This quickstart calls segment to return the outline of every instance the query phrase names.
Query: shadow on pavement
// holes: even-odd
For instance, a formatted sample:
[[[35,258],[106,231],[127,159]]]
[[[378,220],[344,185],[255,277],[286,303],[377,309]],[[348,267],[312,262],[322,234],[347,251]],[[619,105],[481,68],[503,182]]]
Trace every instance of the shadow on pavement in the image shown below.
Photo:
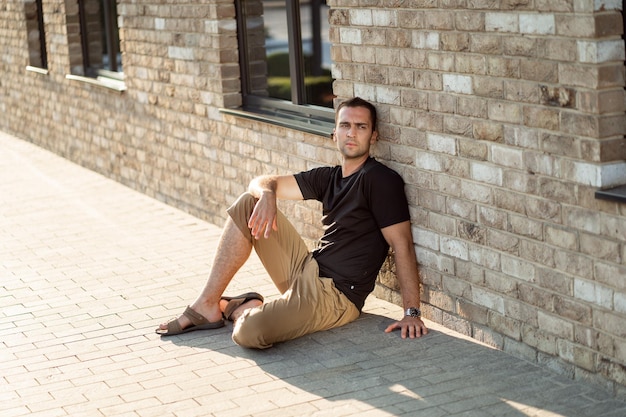
[[[175,344],[211,350],[233,359],[250,361],[294,392],[305,392],[338,404],[347,399],[353,408],[355,399],[364,409],[390,415],[448,416],[453,415],[496,416],[608,416],[614,409],[598,409],[590,399],[597,391],[545,370],[535,365],[482,345],[433,330],[427,336],[413,340],[402,340],[398,331],[387,335],[384,330],[391,320],[387,317],[364,313],[356,322],[341,328],[306,336],[293,341],[282,343],[264,351],[245,349],[234,344],[226,331],[211,335],[193,334],[172,339]],[[220,392],[222,383],[231,388],[233,382],[210,378],[210,371],[206,382],[212,384]],[[271,400],[279,404],[282,398],[276,397]],[[572,390],[580,391],[574,397]],[[258,391],[264,390],[261,383]]]

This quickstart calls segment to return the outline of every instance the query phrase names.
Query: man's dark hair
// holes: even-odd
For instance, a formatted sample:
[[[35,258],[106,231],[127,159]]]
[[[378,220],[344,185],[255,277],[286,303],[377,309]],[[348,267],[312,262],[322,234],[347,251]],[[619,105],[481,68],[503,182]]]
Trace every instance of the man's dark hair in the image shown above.
[[[359,97],[355,97],[342,102],[338,106],[336,110],[336,114],[338,114],[340,110],[344,107],[363,107],[367,108],[370,112],[372,124],[372,132],[376,131],[377,123],[377,112],[375,106],[365,100]]]

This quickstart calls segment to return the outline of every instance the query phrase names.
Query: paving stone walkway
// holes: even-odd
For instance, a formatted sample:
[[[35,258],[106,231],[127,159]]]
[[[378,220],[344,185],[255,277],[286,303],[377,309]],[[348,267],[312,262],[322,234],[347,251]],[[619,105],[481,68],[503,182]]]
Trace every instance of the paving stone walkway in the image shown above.
[[[0,416],[160,416],[421,416],[512,416],[626,417],[626,402],[619,401],[600,388],[569,379],[463,337],[431,322],[428,337],[410,341],[382,332],[386,325],[402,315],[399,307],[371,296],[360,319],[342,328],[312,335],[262,351],[242,349],[230,339],[230,326],[210,332],[197,332],[162,340],[153,332],[157,324],[179,314],[204,283],[221,229],[71,163],[51,153],[0,132]],[[253,256],[230,285],[229,294],[255,289],[270,298],[278,296],[257,258]]]

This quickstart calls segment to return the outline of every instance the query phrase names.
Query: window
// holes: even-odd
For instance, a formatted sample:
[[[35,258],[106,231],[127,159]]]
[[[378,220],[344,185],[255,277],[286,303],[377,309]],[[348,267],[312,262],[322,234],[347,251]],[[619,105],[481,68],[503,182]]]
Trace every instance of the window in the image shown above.
[[[119,35],[117,23],[117,9],[116,0],[79,0],[79,17],[84,75],[90,77],[108,77],[118,79],[123,79]]]
[[[24,3],[28,38],[29,62],[29,66],[43,69],[47,69],[47,60],[46,43],[43,18],[43,13],[42,0],[28,0]]]
[[[291,126],[294,120],[307,124],[318,122],[333,122],[333,99],[328,21],[328,7],[325,0],[281,0],[236,0],[243,104],[247,111],[278,117],[289,117]]]

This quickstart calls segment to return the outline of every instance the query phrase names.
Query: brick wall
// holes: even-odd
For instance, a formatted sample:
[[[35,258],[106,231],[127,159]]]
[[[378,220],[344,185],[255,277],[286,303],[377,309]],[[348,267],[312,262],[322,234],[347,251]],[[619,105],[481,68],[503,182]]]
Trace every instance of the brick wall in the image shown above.
[[[577,378],[592,380],[623,396],[626,391],[626,204],[594,199],[596,189],[626,183],[624,99],[624,53],[621,2],[585,0],[459,0],[387,1],[329,0],[334,88],[339,99],[357,95],[377,103],[381,119],[381,140],[374,151],[377,157],[400,172],[406,181],[423,284],[424,313],[430,319],[499,348]],[[158,0],[117,1],[126,89],[122,92],[65,77],[80,72],[81,57],[76,0],[43,0],[49,64],[48,73],[29,71],[29,29],[24,1],[2,2],[0,14],[0,127],[142,192],[219,225],[225,218],[224,210],[255,175],[272,172],[292,172],[339,161],[328,138],[221,113],[220,108],[236,108],[241,102],[234,4],[229,0],[163,2]],[[311,202],[281,205],[308,240],[318,235],[319,206]],[[400,302],[391,256],[380,276],[376,295]]]

